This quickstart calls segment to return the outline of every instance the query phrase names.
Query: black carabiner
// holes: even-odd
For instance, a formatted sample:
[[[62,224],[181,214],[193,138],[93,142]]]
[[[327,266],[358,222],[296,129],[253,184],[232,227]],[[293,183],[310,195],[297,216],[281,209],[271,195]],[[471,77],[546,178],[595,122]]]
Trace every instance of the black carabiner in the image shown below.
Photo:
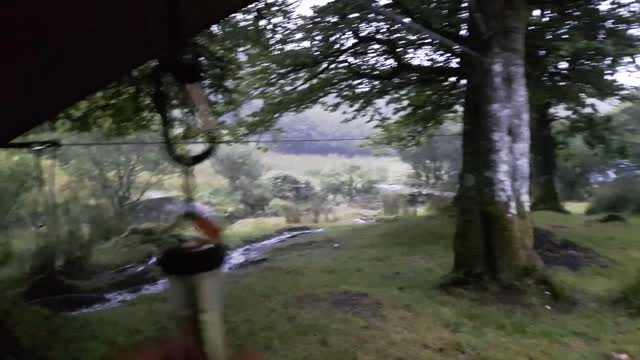
[[[192,155],[180,154],[171,139],[171,131],[173,128],[173,122],[169,119],[168,110],[168,99],[167,95],[163,90],[164,83],[163,78],[165,74],[170,74],[181,85],[202,81],[202,77],[197,59],[193,59],[189,60],[182,58],[174,62],[166,63],[162,63],[156,66],[153,71],[154,91],[153,99],[154,105],[162,120],[162,133],[168,155],[174,161],[180,165],[187,167],[192,167],[204,161],[214,153],[215,148],[213,144],[208,146],[205,150],[198,154]]]

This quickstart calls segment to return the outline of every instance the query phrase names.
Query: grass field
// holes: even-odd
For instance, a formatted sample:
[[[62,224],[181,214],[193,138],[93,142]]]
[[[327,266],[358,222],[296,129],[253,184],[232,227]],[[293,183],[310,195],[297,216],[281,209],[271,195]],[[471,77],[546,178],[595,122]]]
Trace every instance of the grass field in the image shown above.
[[[533,216],[536,224],[555,231],[561,236],[594,249],[611,260],[608,268],[589,268],[576,272],[554,269],[550,273],[576,298],[577,306],[569,307],[543,302],[523,306],[491,298],[478,298],[462,292],[451,295],[438,289],[438,284],[452,266],[451,242],[454,220],[445,216],[409,218],[385,224],[335,226],[323,233],[300,238],[287,247],[275,250],[267,262],[229,275],[226,297],[226,315],[230,345],[233,349],[262,351],[272,360],[466,359],[561,359],[600,360],[613,351],[640,356],[640,321],[611,302],[639,268],[640,260],[640,244],[637,240],[640,220],[634,218],[627,224],[600,224],[584,216],[537,213]],[[110,311],[80,316],[53,316],[30,309],[15,309],[6,318],[17,326],[20,337],[33,349],[48,354],[46,359],[70,359],[97,360],[118,351],[154,338],[167,336],[173,333],[170,309],[164,296],[146,296],[128,306]]]
[[[291,173],[300,176],[306,176],[314,171],[327,172],[334,170],[341,170],[351,166],[359,166],[368,173],[374,174],[378,173],[382,173],[386,175],[389,183],[395,183],[402,184],[407,178],[411,170],[409,165],[403,162],[398,157],[382,157],[364,156],[346,157],[338,155],[296,155],[284,154],[273,152],[268,152],[262,155],[263,160],[268,169],[275,171],[282,171]]]
[[[266,174],[284,172],[300,177],[307,177],[316,182],[320,179],[314,179],[313,173],[324,173],[332,171],[340,171],[350,166],[359,166],[368,174],[385,175],[388,183],[397,184],[404,183],[411,171],[410,166],[396,157],[385,157],[363,156],[346,157],[338,155],[312,155],[300,154],[296,155],[277,153],[272,151],[264,153],[256,151],[256,155],[261,159],[265,167]],[[196,177],[196,184],[198,191],[207,191],[211,189],[227,187],[227,180],[218,174],[209,161],[197,166],[195,171]],[[180,194],[182,183],[181,177],[176,177],[164,183],[164,189],[159,189],[169,193]]]

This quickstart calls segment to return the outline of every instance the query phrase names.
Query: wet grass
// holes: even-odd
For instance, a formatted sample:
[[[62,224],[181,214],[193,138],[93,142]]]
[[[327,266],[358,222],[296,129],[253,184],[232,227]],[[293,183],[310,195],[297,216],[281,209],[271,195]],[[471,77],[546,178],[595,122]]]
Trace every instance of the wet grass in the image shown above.
[[[553,270],[551,274],[578,299],[578,306],[570,309],[556,309],[555,304],[542,302],[526,307],[515,305],[497,298],[492,301],[477,301],[463,292],[452,296],[438,289],[438,284],[452,266],[451,244],[453,219],[445,216],[410,218],[383,224],[336,226],[324,232],[297,239],[293,245],[274,251],[267,262],[228,275],[226,314],[230,345],[237,350],[254,350],[264,352],[268,359],[281,360],[306,359],[312,360],[425,359],[583,359],[602,360],[607,352],[620,352],[640,356],[640,319],[632,317],[613,301],[634,275],[640,261],[640,244],[637,240],[640,221],[634,218],[627,225],[601,224],[583,216],[535,213],[535,223],[613,259],[609,268],[586,269],[579,272]],[[13,315],[21,325],[20,335],[26,343],[39,345],[38,349],[47,349],[49,359],[69,359],[98,360],[108,354],[157,337],[167,336],[172,333],[170,309],[162,295],[144,297],[128,306],[110,311],[74,317],[48,315],[25,310],[29,315]]]

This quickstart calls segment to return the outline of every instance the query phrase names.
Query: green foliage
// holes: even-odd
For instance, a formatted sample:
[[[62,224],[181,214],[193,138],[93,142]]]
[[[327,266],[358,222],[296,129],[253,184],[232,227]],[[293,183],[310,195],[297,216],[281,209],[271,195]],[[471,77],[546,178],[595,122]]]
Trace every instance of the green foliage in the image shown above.
[[[559,164],[557,174],[557,179],[560,195],[563,200],[585,201],[590,198],[592,189],[590,176],[595,171],[605,165],[607,161],[589,148],[578,138],[573,140],[566,146],[559,151]]]
[[[340,0],[331,2],[317,9],[314,15],[305,17],[295,14],[285,1],[279,3],[280,10],[289,21],[264,27],[263,33],[271,45],[267,54],[258,52],[254,56],[255,62],[263,66],[255,66],[254,74],[261,98],[265,99],[265,108],[253,117],[266,120],[279,117],[287,112],[305,110],[319,103],[329,110],[348,109],[352,117],[384,122],[398,114],[402,114],[400,121],[415,132],[405,132],[408,141],[421,134],[428,124],[440,123],[443,114],[448,113],[459,101],[463,88],[457,78],[461,73],[451,66],[459,60],[438,42],[434,42],[426,35],[407,34],[402,26],[372,12],[369,8],[358,3]],[[423,62],[413,62],[406,54],[421,53],[426,46],[439,56],[429,57],[431,67]],[[421,21],[436,13],[410,11],[398,11],[414,20]],[[446,16],[451,25],[457,22],[456,8]],[[391,6],[401,10],[403,4],[394,2]],[[408,8],[416,8],[415,4],[406,4]],[[411,37],[411,41],[401,40]],[[379,66],[383,61],[386,66]]]
[[[289,112],[298,112],[320,104],[329,110],[347,109],[352,117],[373,120],[383,129],[403,133],[388,141],[404,144],[418,144],[430,128],[445,121],[447,116],[458,113],[463,102],[466,74],[461,70],[461,51],[454,50],[426,33],[408,31],[405,26],[375,12],[364,2],[337,0],[317,8],[312,15],[297,14],[291,0],[258,3],[255,15],[247,13],[239,25],[248,32],[262,36],[262,40],[253,42],[255,51],[248,55],[254,88],[266,105],[261,111],[251,115],[255,119],[269,122]],[[579,2],[550,3],[546,1],[529,1],[530,15],[527,33],[526,63],[530,101],[534,116],[561,104],[574,116],[583,115],[590,106],[587,99],[604,99],[625,95],[613,75],[621,67],[632,67],[639,42],[638,37],[628,30],[637,24],[640,11],[629,3],[615,2],[604,8],[598,0]],[[469,9],[461,3],[444,0],[433,1],[427,7],[421,1],[376,2],[385,9],[461,44],[474,48],[468,35]],[[264,19],[270,15],[287,21],[272,22]]]
[[[587,210],[587,214],[593,214],[607,212],[617,212],[622,213],[629,212],[640,213],[640,193],[637,192],[640,187],[640,179],[635,177],[623,177],[609,183],[603,184],[594,190],[593,196],[590,207]]]
[[[409,180],[410,185],[441,190],[448,190],[455,189],[457,182],[457,175],[461,169],[462,155],[461,137],[459,134],[461,130],[454,127],[455,130],[451,129],[442,129],[426,139],[424,144],[400,150],[400,158],[411,166],[413,172],[412,176]]]
[[[608,140],[605,144],[609,146],[603,146],[603,152],[611,158],[618,159],[627,159],[637,165],[640,164],[640,135],[640,122],[637,120],[640,119],[640,101],[636,101],[624,104],[608,115],[610,123],[605,136]]]
[[[207,192],[198,196],[203,202],[207,203],[212,204],[218,213],[223,214],[227,214],[232,212],[240,206],[241,206],[241,193],[232,191],[230,189],[225,187],[226,188],[213,188]]]
[[[277,123],[277,127],[271,132],[271,138],[275,140],[320,139],[327,139],[336,138],[349,139],[366,138],[374,133],[375,129],[372,124],[366,122],[366,119],[356,119],[345,123],[347,116],[338,112],[329,112],[317,106],[300,113],[288,114],[283,116]],[[271,149],[280,153],[295,154],[320,154],[324,155],[337,154],[345,156],[370,155],[372,150],[367,147],[366,141],[338,141],[334,142],[286,142],[268,145]]]
[[[609,302],[625,286],[629,286],[638,266],[638,219],[632,218],[628,226],[618,227],[597,223],[584,228],[585,217],[542,212],[533,215],[539,226],[552,227],[565,237],[616,261],[614,266],[576,271],[550,270],[550,275],[574,297],[589,300],[589,306],[568,307],[554,303],[543,294],[541,298],[520,298],[515,291],[493,296],[463,290],[444,292],[437,287],[452,265],[451,242],[455,225],[448,216],[405,218],[382,224],[337,226],[322,233],[291,239],[296,245],[279,249],[271,253],[267,262],[240,272],[227,274],[229,281],[225,285],[225,322],[231,352],[251,350],[264,353],[266,358],[282,360],[371,359],[422,359],[445,360],[463,356],[486,360],[510,360],[524,358],[559,360],[598,360],[612,352],[624,352],[636,357],[640,352],[638,320]],[[126,306],[92,314],[61,316],[17,304],[8,304],[0,309],[0,321],[8,324],[25,346],[48,360],[68,359],[79,353],[82,360],[109,359],[122,350],[139,347],[151,340],[175,335],[173,312],[164,295],[145,296]],[[392,341],[366,341],[390,335],[395,334]]]
[[[241,203],[252,213],[263,210],[268,205],[272,198],[271,189],[270,185],[267,180],[262,179],[254,181],[244,177],[238,180],[233,186],[241,195]]]
[[[56,272],[57,268],[56,263],[57,262],[59,253],[56,248],[56,244],[42,244],[35,249],[31,255],[29,269],[29,275],[33,277]]]
[[[633,281],[622,290],[620,295],[617,300],[626,307],[633,313],[640,316],[640,273],[638,273]]]
[[[269,208],[276,210],[280,215],[284,217],[287,224],[293,224],[300,223],[302,218],[302,212],[299,206],[294,203],[287,201],[279,199],[274,199],[269,203]]]
[[[31,155],[21,152],[16,152],[4,150],[0,155],[0,229],[6,230],[12,221],[16,221],[16,211],[27,194],[38,187],[39,183],[38,170],[36,164],[36,159]]]
[[[117,215],[122,215],[122,211],[129,205],[137,202],[150,190],[159,188],[168,178],[177,174],[178,169],[165,155],[164,149],[160,146],[155,147],[147,146],[143,147],[132,145],[111,145],[107,147],[67,147],[60,151],[60,158],[64,171],[73,179],[68,186],[83,195],[85,199],[92,199],[99,202],[105,201]],[[85,136],[78,139],[97,139],[93,136]]]
[[[359,165],[350,165],[339,171],[333,171],[323,174],[320,181],[322,191],[333,196],[342,196],[346,201],[350,203],[357,197],[361,195],[366,195],[375,193],[376,189],[375,185],[384,181],[384,178],[376,176],[379,174],[372,174],[363,170]]]
[[[235,145],[231,146],[224,146],[219,148],[213,160],[213,165],[217,172],[228,180],[231,188],[242,178],[245,178],[251,181],[257,181],[264,173],[266,169],[257,155],[256,150],[249,146]]]
[[[279,199],[298,202],[311,200],[315,193],[315,189],[308,180],[302,180],[290,174],[282,173],[284,174],[278,174],[270,177],[271,186],[271,190],[274,197]]]
[[[32,235],[35,239],[35,249],[30,256],[30,266],[29,273],[34,276],[47,273],[58,272],[76,277],[80,276],[87,271],[93,256],[95,246],[108,240],[114,235],[122,233],[126,227],[126,222],[119,218],[113,216],[113,212],[107,205],[91,204],[88,199],[73,191],[60,191],[58,194],[59,202],[47,213],[46,226],[38,227]]]
[[[383,207],[383,212],[385,216],[392,216],[399,215],[400,211],[406,208],[406,195],[398,192],[387,191],[382,193],[381,196]]]
[[[261,179],[266,170],[266,166],[262,162],[258,155],[256,150],[247,146],[236,145],[232,146],[226,146],[219,149],[213,161],[213,166],[218,173],[228,180],[230,190],[240,193],[240,202],[250,214],[262,210],[268,205],[272,197],[271,192],[271,186],[266,181]]]
[[[126,76],[69,108],[58,116],[56,126],[59,131],[80,133],[99,132],[106,137],[120,137],[142,132],[159,132],[161,127],[159,115],[154,105],[154,96],[155,90],[152,75],[155,62],[150,62],[133,70]],[[243,34],[235,29],[237,24],[232,21],[226,21],[199,34],[190,45],[200,61],[205,79],[203,83],[208,97],[212,101],[210,105],[212,116],[217,119],[226,114],[237,117],[248,96],[244,83],[252,80],[244,75],[243,68],[248,65],[237,53],[246,46],[245,39],[252,36],[250,32]],[[175,136],[181,139],[202,139],[202,132],[195,116],[192,102],[188,97],[186,90],[174,81],[165,81],[164,90],[170,98],[169,114],[174,117],[179,131]],[[220,135],[230,138],[242,138],[257,130],[254,125],[245,125],[242,120],[231,125],[221,124],[218,128]]]
[[[9,240],[4,238],[0,238],[0,268],[1,268],[9,263],[12,259],[14,254],[13,250],[13,246]]]

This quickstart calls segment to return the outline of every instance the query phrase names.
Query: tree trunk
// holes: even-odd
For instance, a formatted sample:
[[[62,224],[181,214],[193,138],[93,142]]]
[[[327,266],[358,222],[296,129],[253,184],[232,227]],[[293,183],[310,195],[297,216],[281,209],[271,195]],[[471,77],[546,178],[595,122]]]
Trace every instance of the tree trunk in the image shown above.
[[[532,210],[546,210],[566,213],[567,212],[562,205],[559,198],[555,183],[556,167],[556,145],[552,133],[551,126],[553,120],[549,112],[550,108],[550,104],[543,104],[532,108],[532,149],[533,160],[532,193],[533,197]]]
[[[477,13],[470,16],[470,29],[471,42],[483,57],[470,56],[464,59],[464,65],[467,76],[467,86],[465,98],[463,141],[463,166],[460,177],[460,185],[456,200],[458,216],[454,245],[454,278],[479,279],[510,283],[534,273],[542,264],[532,248],[532,227],[528,217],[529,208],[530,138],[528,97],[525,76],[524,39],[528,14],[525,0],[506,0],[498,2],[490,0],[478,0],[474,9]]]

